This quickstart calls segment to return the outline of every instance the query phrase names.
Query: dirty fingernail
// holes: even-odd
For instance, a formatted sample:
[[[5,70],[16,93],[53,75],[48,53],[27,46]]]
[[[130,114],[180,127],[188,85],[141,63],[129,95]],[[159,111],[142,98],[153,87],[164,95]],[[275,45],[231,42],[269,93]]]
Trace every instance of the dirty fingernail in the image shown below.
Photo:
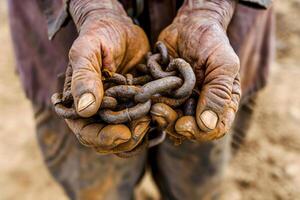
[[[205,110],[200,116],[200,118],[203,123],[207,128],[212,129],[216,128],[217,123],[218,121],[218,117],[216,113],[210,110]]]
[[[80,98],[78,102],[78,112],[80,113],[87,110],[87,108],[91,107],[92,104],[95,103],[95,98],[93,94],[91,93],[87,93],[83,94]]]

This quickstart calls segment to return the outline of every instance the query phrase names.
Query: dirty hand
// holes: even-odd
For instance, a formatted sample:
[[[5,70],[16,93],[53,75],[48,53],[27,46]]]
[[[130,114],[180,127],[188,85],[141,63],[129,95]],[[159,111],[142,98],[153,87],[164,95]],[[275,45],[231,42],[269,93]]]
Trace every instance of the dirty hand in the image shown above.
[[[176,121],[175,129],[178,134],[193,136],[197,141],[206,141],[222,137],[230,128],[232,124],[237,110],[241,94],[239,75],[239,59],[232,48],[226,34],[226,30],[235,9],[236,0],[186,0],[183,4],[172,24],[162,31],[158,39],[165,43],[172,57],[181,57],[191,64],[196,74],[197,80],[197,86],[200,92],[200,96],[197,105],[195,117],[191,116],[182,117]]]
[[[71,47],[69,54],[69,59],[72,71],[72,75],[70,79],[70,83],[65,85],[70,85],[76,111],[81,118],[71,119],[65,119],[68,125],[81,143],[96,150],[101,153],[118,153],[132,150],[139,144],[149,128],[150,121],[148,117],[144,117],[136,120],[127,125],[119,124],[109,125],[100,121],[90,116],[95,115],[101,104],[103,96],[102,71],[113,72],[125,73],[142,60],[144,56],[149,49],[149,44],[146,36],[142,29],[132,23],[130,19],[126,14],[121,5],[117,0],[105,0],[101,1],[95,0],[71,0],[69,6],[69,11],[78,30],[79,35]]]
[[[146,36],[143,30],[137,26],[133,24],[130,18],[126,14],[120,3],[116,0],[70,0],[69,11],[78,30],[79,35],[71,47],[69,54],[69,60],[73,70],[71,86],[71,90],[74,100],[76,111],[82,117],[90,117],[98,111],[103,97],[103,87],[101,79],[101,72],[104,70],[108,72],[115,72],[126,73],[130,68],[139,63],[149,49],[149,44]]]
[[[139,119],[130,122],[128,126],[123,124],[109,125],[97,122],[98,121],[91,118],[87,119],[82,118],[78,119],[65,119],[68,125],[72,131],[76,136],[80,143],[88,147],[94,148],[98,153],[106,154],[109,153],[123,153],[132,151],[144,142],[143,139],[145,135],[148,131],[150,127],[150,117],[146,116]]]

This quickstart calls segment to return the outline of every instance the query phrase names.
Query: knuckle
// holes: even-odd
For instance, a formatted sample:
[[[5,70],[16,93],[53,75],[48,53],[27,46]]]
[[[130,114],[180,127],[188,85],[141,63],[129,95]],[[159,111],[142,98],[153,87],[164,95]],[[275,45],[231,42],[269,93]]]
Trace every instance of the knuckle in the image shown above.
[[[231,94],[230,89],[226,86],[220,84],[219,87],[210,88],[210,91],[212,98],[213,96],[212,100],[214,100],[216,102],[217,99],[220,99],[223,103],[223,100],[229,100],[231,98]]]
[[[69,57],[70,61],[76,61],[82,59],[80,58],[94,59],[97,53],[100,52],[100,45],[98,39],[94,38],[92,38],[89,36],[83,35],[85,36],[79,36],[74,42],[69,51]]]
[[[72,46],[69,51],[69,58],[71,62],[74,61],[78,60],[83,54],[83,50],[87,48],[85,48],[86,45],[84,41],[82,41],[82,38],[79,38],[75,40]]]
[[[233,52],[232,55],[231,63],[230,63],[233,69],[233,71],[237,73],[239,71],[240,67],[240,60],[238,56]]]
[[[77,47],[75,46],[75,42],[69,51],[69,57],[70,61],[77,59],[75,58],[78,57],[79,53],[79,51]]]

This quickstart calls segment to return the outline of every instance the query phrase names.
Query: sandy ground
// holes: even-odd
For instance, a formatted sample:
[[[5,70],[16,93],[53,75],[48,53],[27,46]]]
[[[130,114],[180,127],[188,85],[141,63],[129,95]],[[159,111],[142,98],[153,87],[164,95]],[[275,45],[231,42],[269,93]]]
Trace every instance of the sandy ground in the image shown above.
[[[290,0],[288,1],[277,1],[276,7],[278,27],[277,31],[278,39],[277,45],[278,53],[278,59],[272,66],[270,79],[268,87],[259,94],[257,110],[252,127],[246,141],[241,150],[233,160],[227,171],[227,180],[224,186],[224,199],[237,200],[274,200],[300,199],[300,133],[299,129],[300,117],[300,64],[300,26],[299,22],[300,16],[300,0]],[[7,25],[6,6],[5,1],[0,1],[0,8],[0,127],[0,200],[30,200],[34,199],[45,200],[51,199],[62,200],[67,199],[62,190],[54,181],[44,167],[41,155],[36,142],[30,102],[24,96],[18,78],[14,71],[14,65],[12,49]],[[157,199],[158,195],[148,175],[138,190],[138,199]]]

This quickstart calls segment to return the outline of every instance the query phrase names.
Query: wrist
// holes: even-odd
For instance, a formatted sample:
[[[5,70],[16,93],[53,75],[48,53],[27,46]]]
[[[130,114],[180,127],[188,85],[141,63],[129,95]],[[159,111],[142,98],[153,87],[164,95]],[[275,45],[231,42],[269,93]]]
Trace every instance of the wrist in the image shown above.
[[[79,32],[84,26],[88,26],[88,24],[92,24],[98,21],[104,21],[108,19],[113,20],[119,20],[127,22],[131,21],[129,17],[127,15],[121,4],[116,0],[100,0],[102,1],[96,0],[71,0],[69,6],[69,11],[72,18]]]
[[[182,18],[188,18],[188,20],[194,20],[192,19],[201,20],[201,19],[205,20],[209,19],[218,23],[226,30],[230,22],[236,7],[237,1],[238,0],[185,0],[184,3],[178,12],[177,17]]]

